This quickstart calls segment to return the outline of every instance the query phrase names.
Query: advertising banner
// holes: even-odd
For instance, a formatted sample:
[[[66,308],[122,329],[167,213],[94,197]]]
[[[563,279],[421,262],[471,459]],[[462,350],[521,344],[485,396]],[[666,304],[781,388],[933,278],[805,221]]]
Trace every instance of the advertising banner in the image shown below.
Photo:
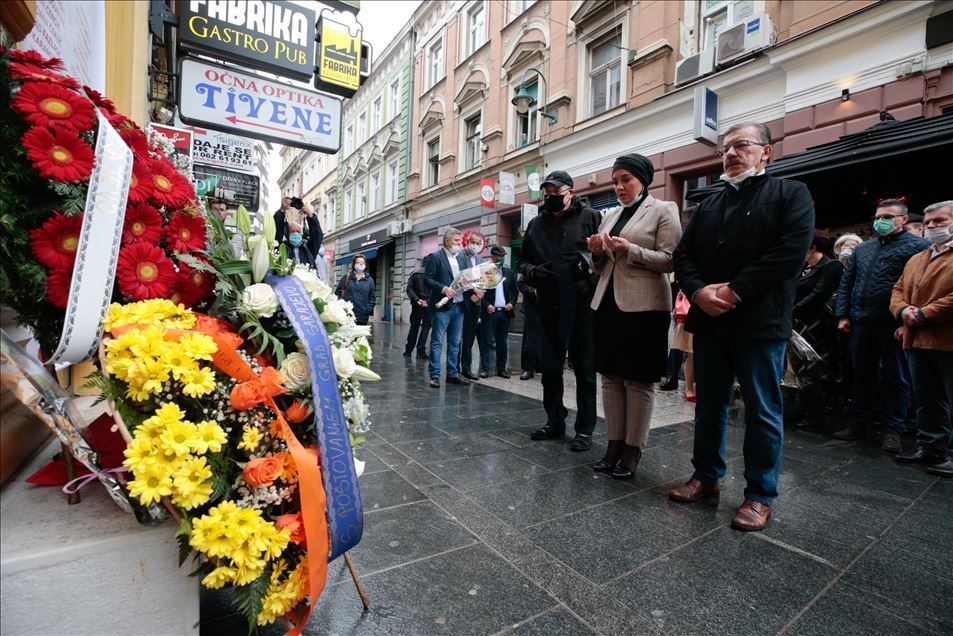
[[[197,195],[226,199],[230,208],[242,203],[249,212],[258,211],[259,205],[260,179],[257,175],[237,172],[200,164],[194,164],[193,169],[194,181]]]
[[[219,59],[297,79],[310,80],[315,68],[315,43],[317,15],[312,9],[290,2],[270,0],[245,0],[241,2],[217,0],[183,0],[180,4],[179,33],[181,46]]]
[[[207,165],[234,170],[250,172],[254,171],[254,144],[252,140],[221,132],[196,128],[190,128],[193,133],[192,148],[193,161]]]
[[[186,123],[219,131],[330,154],[336,153],[340,147],[342,110],[341,99],[335,96],[277,82],[226,67],[186,58],[180,65],[179,100],[180,119]]]
[[[540,192],[541,176],[539,170],[539,166],[535,165],[526,165],[525,170],[527,181],[528,194],[529,200],[538,200],[540,197]]]
[[[515,204],[516,174],[504,171],[500,171],[499,176],[499,190],[500,203],[510,205]]]
[[[481,207],[495,208],[495,199],[496,195],[495,188],[495,183],[492,179],[484,178],[480,178],[480,185]]]
[[[191,169],[193,158],[192,156],[193,132],[189,130],[153,123],[149,123],[149,128],[153,130],[155,134],[164,138],[173,151],[167,157],[177,168],[186,172]]]
[[[360,84],[361,52],[361,35],[352,36],[346,26],[326,17],[322,17],[320,29],[318,80],[322,85],[330,85],[356,91]]]

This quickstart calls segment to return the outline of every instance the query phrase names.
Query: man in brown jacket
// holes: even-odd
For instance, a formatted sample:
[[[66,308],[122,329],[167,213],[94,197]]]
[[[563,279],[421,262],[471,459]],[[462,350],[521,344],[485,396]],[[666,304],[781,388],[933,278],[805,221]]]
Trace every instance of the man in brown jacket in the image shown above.
[[[907,262],[902,275],[893,288],[890,310],[903,324],[896,333],[908,353],[919,428],[916,450],[898,453],[895,458],[898,462],[926,464],[928,473],[953,477],[953,427],[951,423],[951,404],[953,400],[953,201],[944,201],[928,206],[924,211],[924,237],[932,243],[931,247],[915,255]]]

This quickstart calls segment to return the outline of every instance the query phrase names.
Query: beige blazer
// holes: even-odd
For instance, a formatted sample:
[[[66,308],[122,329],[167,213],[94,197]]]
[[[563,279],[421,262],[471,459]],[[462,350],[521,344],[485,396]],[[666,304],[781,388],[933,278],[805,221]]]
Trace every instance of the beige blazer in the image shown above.
[[[628,240],[630,244],[627,253],[611,253],[606,251],[599,257],[593,257],[594,268],[601,274],[590,307],[597,310],[613,275],[614,298],[618,307],[625,312],[660,310],[672,311],[671,289],[667,274],[673,271],[672,254],[681,237],[682,231],[677,205],[673,202],[661,201],[648,196],[622,230],[620,236]],[[606,212],[598,232],[603,233],[611,231],[624,210],[620,207]]]

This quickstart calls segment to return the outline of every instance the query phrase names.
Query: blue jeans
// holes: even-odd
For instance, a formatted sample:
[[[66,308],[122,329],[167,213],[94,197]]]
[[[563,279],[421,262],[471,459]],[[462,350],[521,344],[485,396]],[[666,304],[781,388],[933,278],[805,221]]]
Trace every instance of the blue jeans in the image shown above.
[[[432,379],[439,379],[444,340],[447,340],[446,373],[447,378],[458,377],[460,372],[459,364],[460,350],[464,316],[461,304],[451,302],[450,308],[443,311],[434,311],[432,318],[431,347],[429,361],[429,374]]]
[[[874,402],[878,392],[882,401],[884,410],[884,425],[891,431],[902,433],[906,427],[908,405],[910,401],[910,389],[903,352],[900,343],[893,337],[894,325],[859,322],[852,322],[849,337],[849,347],[853,370],[851,401],[848,417],[855,428],[863,429],[871,418]],[[879,367],[880,382],[876,381]]]
[[[696,334],[693,341],[695,379],[697,400],[695,416],[694,456],[692,462],[695,468],[693,477],[707,484],[717,484],[725,473],[725,438],[729,407],[734,381],[737,376],[745,404],[744,473],[746,481],[745,497],[769,505],[777,495],[783,440],[783,409],[780,383],[784,368],[786,339],[760,340],[741,338],[720,338]]]

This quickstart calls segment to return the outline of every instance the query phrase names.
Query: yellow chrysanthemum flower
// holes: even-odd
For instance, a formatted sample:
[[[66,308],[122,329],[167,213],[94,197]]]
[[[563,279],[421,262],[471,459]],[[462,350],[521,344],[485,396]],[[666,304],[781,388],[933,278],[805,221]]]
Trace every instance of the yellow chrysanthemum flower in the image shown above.
[[[155,463],[155,446],[152,439],[146,436],[140,436],[137,429],[137,435],[129,443],[124,451],[125,458],[123,465],[130,467],[136,466],[151,462]]]
[[[183,420],[170,423],[164,430],[160,436],[160,440],[163,450],[171,450],[180,455],[184,455],[190,453],[195,446],[194,442],[198,439],[198,431],[196,426],[190,422]]]
[[[219,566],[209,574],[202,580],[202,585],[210,589],[219,589],[228,583],[233,583],[237,574],[237,569],[227,566]]]
[[[190,538],[190,545],[195,549],[212,557],[224,557],[230,554],[236,543],[234,531],[229,528],[219,520],[208,516],[204,516],[194,521],[192,534]]]
[[[147,419],[144,423],[148,423],[153,421],[164,428],[170,425],[185,420],[185,412],[174,402],[163,403],[155,412],[154,415]]]
[[[203,454],[209,451],[216,453],[221,451],[222,447],[227,441],[227,435],[220,425],[216,422],[207,420],[197,424],[198,436],[198,440],[196,441],[195,452]]]
[[[239,449],[243,449],[252,452],[257,448],[263,437],[263,434],[254,426],[247,424],[243,428],[243,432],[242,439],[238,446]]]
[[[193,333],[186,333],[179,340],[179,347],[191,358],[195,360],[212,360],[212,354],[217,351],[217,347],[211,337],[205,334]]]
[[[205,504],[209,499],[213,491],[211,482],[212,472],[204,457],[183,460],[173,475],[173,501],[185,509],[192,509]]]
[[[202,367],[188,372],[183,377],[183,386],[182,390],[183,394],[192,397],[200,397],[206,395],[214,390],[215,386],[215,373],[210,369]]]
[[[162,497],[171,495],[171,489],[172,483],[170,478],[160,466],[145,464],[139,472],[134,472],[135,479],[128,483],[130,495],[137,497],[144,505],[153,502],[158,502]]]
[[[263,560],[255,560],[247,565],[237,567],[237,573],[234,581],[236,585],[240,586],[249,584],[260,576],[264,570],[266,562]]]
[[[171,347],[164,350],[161,357],[161,361],[171,374],[174,379],[178,381],[183,381],[191,373],[199,369],[198,363],[185,352],[178,348]]]

